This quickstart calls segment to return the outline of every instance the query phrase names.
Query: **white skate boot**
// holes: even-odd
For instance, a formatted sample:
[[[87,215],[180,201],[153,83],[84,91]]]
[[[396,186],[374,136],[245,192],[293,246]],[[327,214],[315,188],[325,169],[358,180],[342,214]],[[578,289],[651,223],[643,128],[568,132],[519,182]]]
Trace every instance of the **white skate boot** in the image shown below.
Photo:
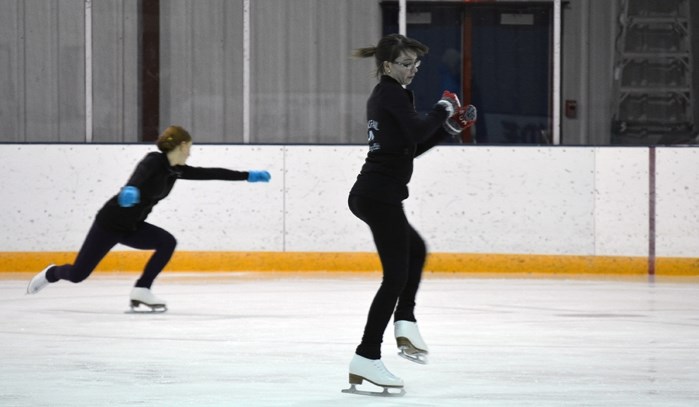
[[[391,373],[384,365],[381,360],[373,360],[355,354],[350,364],[349,371],[349,378],[350,388],[342,390],[341,392],[365,395],[380,396],[402,396],[406,393],[403,388],[404,384],[402,380]],[[356,385],[362,384],[365,379],[378,387],[383,387],[383,392],[364,391],[356,389]],[[400,389],[398,393],[387,391],[391,388]]]
[[[163,312],[167,311],[166,302],[153,294],[150,289],[141,287],[134,287],[130,294],[130,307],[133,312]],[[141,304],[151,309],[146,311],[141,311],[137,309]]]
[[[416,323],[410,321],[400,320],[394,322],[395,335],[398,347],[400,351],[398,355],[417,363],[424,364],[428,362],[427,356],[428,352],[428,348],[421,336]]]
[[[51,264],[48,266],[32,278],[27,287],[26,294],[36,294],[50,283],[46,278],[46,274],[49,269],[55,266],[54,264]]]

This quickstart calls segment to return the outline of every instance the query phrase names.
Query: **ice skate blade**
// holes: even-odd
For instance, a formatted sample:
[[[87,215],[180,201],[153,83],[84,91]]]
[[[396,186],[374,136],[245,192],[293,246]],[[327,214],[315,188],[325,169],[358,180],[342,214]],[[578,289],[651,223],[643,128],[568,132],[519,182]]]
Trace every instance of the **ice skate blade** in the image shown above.
[[[350,388],[341,390],[342,393],[362,395],[368,396],[387,397],[403,397],[406,393],[405,389],[401,387],[389,387],[379,386],[384,388],[382,392],[358,390],[355,384],[350,384]],[[392,389],[401,390],[398,392],[389,392],[389,388]]]
[[[412,349],[401,347],[398,355],[406,359],[416,363],[426,365],[428,362],[427,353],[418,351],[413,348]]]
[[[158,304],[151,305],[135,300],[131,300],[130,306],[130,310],[125,313],[144,313],[148,314],[157,313],[163,313],[167,311],[166,305]],[[144,305],[145,309],[140,308],[140,305]]]
[[[408,338],[402,337],[396,337],[397,346],[400,350],[405,349],[406,353],[411,353],[409,354],[418,353],[428,354],[427,350],[416,347]]]

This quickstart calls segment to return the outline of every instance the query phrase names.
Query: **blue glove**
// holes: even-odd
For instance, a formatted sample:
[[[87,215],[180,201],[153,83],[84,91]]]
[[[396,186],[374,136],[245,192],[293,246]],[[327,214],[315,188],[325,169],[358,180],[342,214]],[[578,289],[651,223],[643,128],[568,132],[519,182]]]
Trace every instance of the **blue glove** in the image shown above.
[[[249,173],[247,180],[249,182],[269,182],[271,178],[270,172],[266,171],[258,171],[250,170]]]
[[[120,191],[118,197],[118,202],[119,206],[124,207],[131,207],[140,202],[140,192],[138,188],[133,186],[124,186]]]

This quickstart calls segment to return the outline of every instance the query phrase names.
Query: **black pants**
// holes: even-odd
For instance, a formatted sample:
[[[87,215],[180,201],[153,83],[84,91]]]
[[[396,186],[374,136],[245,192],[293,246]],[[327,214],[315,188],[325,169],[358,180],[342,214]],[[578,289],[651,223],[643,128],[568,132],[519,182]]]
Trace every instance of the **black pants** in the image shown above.
[[[366,223],[370,227],[383,269],[383,279],[370,307],[362,341],[355,352],[359,355],[371,359],[380,359],[382,338],[393,313],[395,321],[401,320],[416,321],[414,314],[415,299],[419,286],[426,257],[426,247],[424,241],[408,222],[401,204],[391,205],[360,196],[349,195],[349,207],[353,214]]]
[[[145,250],[155,250],[153,254],[147,263],[143,273],[134,286],[139,287],[150,288],[154,280],[169,261],[173,253],[177,243],[173,235],[163,229],[148,223],[144,223],[134,232],[119,232],[106,229],[94,222],[77,256],[74,264],[69,264],[53,267],[47,271],[46,277],[49,282],[55,282],[59,280],[66,280],[76,283],[83,281],[92,273],[99,263],[116,244],[122,244],[133,248]]]

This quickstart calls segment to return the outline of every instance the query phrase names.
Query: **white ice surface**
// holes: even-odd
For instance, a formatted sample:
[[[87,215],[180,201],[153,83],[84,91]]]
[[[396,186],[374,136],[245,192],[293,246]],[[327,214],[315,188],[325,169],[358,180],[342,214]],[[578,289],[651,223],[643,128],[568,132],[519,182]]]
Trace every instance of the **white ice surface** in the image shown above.
[[[425,276],[418,298],[417,316],[422,333],[431,350],[430,365],[415,364],[397,356],[391,327],[386,331],[382,358],[388,369],[405,380],[407,395],[393,399],[344,394],[339,391],[347,386],[348,365],[361,335],[367,309],[380,280],[379,274],[328,275],[187,274],[165,273],[155,282],[154,292],[168,301],[168,313],[139,315],[125,313],[134,274],[96,275],[78,285],[60,281],[32,297],[24,294],[28,276],[0,278],[0,406],[383,406],[699,406],[699,285],[692,283],[661,283],[548,279],[491,279]]]

